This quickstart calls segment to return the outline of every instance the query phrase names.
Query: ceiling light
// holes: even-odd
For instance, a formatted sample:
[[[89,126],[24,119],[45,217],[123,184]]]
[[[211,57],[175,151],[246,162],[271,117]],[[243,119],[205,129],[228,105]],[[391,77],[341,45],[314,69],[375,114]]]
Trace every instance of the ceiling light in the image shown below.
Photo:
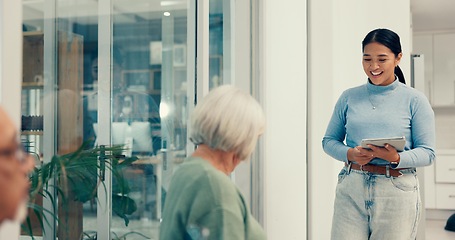
[[[184,1],[161,1],[160,5],[163,6],[169,6],[178,5],[186,2]]]

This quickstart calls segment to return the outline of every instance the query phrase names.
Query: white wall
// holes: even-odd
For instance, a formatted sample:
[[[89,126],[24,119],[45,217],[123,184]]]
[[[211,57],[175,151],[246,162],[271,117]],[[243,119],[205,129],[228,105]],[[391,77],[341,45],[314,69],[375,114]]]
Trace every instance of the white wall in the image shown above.
[[[390,28],[400,35],[404,55],[400,66],[404,73],[408,83],[410,83],[410,51],[411,47],[410,0],[401,1],[391,0],[378,1],[350,0],[343,1],[331,0],[322,1],[318,0],[309,0],[309,63],[308,128],[308,158],[309,178],[308,183],[309,218],[308,239],[330,239],[330,229],[333,210],[333,203],[336,184],[336,178],[342,164],[332,159],[323,152],[321,142],[335,103],[342,91],[348,88],[363,84],[367,79],[361,64],[361,42],[367,33],[376,28]]]
[[[230,3],[232,8],[230,12],[231,20],[230,18],[231,35],[227,37],[226,29],[224,33],[224,44],[226,45],[226,41],[230,41],[230,56],[232,61],[230,65],[232,73],[228,75],[234,77],[230,80],[232,84],[247,92],[251,92],[251,62],[250,49],[251,45],[250,24],[244,24],[250,22],[250,1],[226,1]],[[232,175],[236,184],[242,192],[246,202],[251,203],[251,182],[252,178],[251,173],[251,161],[245,161],[240,164]],[[226,47],[223,51],[227,51]],[[226,61],[222,63],[226,65]],[[226,72],[226,68],[222,71]],[[253,159],[252,160],[257,161],[257,159]]]
[[[330,229],[333,212],[333,202],[335,195],[336,171],[343,165],[329,158],[323,151],[321,145],[322,137],[324,133],[332,112],[334,103],[340,93],[336,90],[341,87],[334,86],[335,79],[340,79],[334,70],[336,64],[335,53],[335,48],[339,46],[334,40],[335,33],[334,14],[334,0],[326,1],[310,0],[309,7],[309,60],[308,71],[309,69],[308,120],[309,127],[308,134],[308,186],[309,190],[308,197],[309,204],[308,207],[308,239],[330,239]],[[351,70],[359,68],[361,66],[355,65],[350,67]],[[339,81],[349,81],[349,79]]]
[[[265,226],[268,239],[302,240],[306,238],[307,195],[306,190],[307,179],[306,174],[306,125],[307,99],[306,95],[307,87],[307,38],[306,15],[306,1],[298,0],[259,0],[260,12],[260,30],[259,37],[262,44],[259,48],[262,52],[260,70],[261,84],[263,88],[265,112],[267,120],[267,125],[264,137],[264,177],[265,195],[264,210]]]
[[[18,127],[20,123],[20,113],[21,107],[20,100],[20,96],[22,77],[22,6],[22,1],[0,0],[0,102],[15,122]],[[0,239],[18,239],[19,231],[20,228],[19,223],[5,222],[0,227]]]
[[[22,5],[21,1],[0,0],[0,71],[0,102],[6,109],[16,123],[20,124],[20,109],[21,111],[20,97],[22,77]]]

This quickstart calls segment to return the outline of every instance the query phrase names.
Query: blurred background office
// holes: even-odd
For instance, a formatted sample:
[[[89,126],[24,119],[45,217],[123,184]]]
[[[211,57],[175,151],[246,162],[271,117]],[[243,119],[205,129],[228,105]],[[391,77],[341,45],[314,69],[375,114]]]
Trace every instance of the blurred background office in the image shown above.
[[[22,130],[22,139],[34,143],[32,150],[39,155],[43,164],[48,163],[53,155],[73,152],[84,142],[91,139],[96,145],[124,144],[130,147],[123,155],[138,156],[138,161],[121,170],[129,188],[128,198],[136,204],[136,210],[121,217],[109,210],[116,206],[115,182],[107,172],[104,189],[98,189],[98,200],[75,203],[78,209],[66,227],[75,227],[75,235],[105,239],[125,236],[129,239],[156,238],[163,204],[170,178],[183,159],[194,148],[188,140],[186,119],[196,103],[213,87],[223,84],[233,84],[249,92],[262,103],[267,117],[267,129],[251,161],[240,165],[231,178],[242,191],[255,216],[264,227],[269,239],[329,239],[328,227],[332,217],[337,173],[342,165],[325,155],[320,143],[336,100],[344,89],[364,83],[365,78],[361,67],[361,40],[371,29],[383,27],[392,29],[400,35],[403,48],[403,58],[400,65],[408,78],[417,74],[410,56],[418,54],[424,62],[424,78],[415,78],[420,89],[426,93],[435,109],[437,128],[437,159],[434,166],[420,170],[427,216],[420,224],[420,239],[451,239],[454,233],[442,230],[446,218],[455,211],[454,160],[455,81],[453,77],[455,50],[452,44],[455,40],[455,4],[449,0],[368,1],[360,0],[339,1],[257,0],[240,1],[226,0],[144,0],[138,1],[116,0],[33,0],[13,1],[1,0],[0,5],[0,75],[0,101],[20,124],[22,117],[43,118],[41,127]],[[54,240],[61,226],[50,220],[36,236]],[[54,204],[44,197],[42,206],[51,210]],[[6,231],[18,232],[18,227],[7,226]],[[27,232],[22,232],[22,238],[27,239]]]

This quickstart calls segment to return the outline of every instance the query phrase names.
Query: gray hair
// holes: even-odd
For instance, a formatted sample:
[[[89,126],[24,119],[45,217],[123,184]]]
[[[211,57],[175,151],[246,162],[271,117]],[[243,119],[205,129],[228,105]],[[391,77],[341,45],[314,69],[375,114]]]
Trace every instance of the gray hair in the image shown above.
[[[238,157],[242,160],[248,159],[254,150],[259,136],[264,131],[265,125],[265,117],[262,109],[258,102],[250,95],[243,92],[239,89],[229,85],[225,85],[214,89],[197,104],[191,117],[190,125],[191,123],[190,139],[195,145],[205,144],[214,149],[236,153]]]

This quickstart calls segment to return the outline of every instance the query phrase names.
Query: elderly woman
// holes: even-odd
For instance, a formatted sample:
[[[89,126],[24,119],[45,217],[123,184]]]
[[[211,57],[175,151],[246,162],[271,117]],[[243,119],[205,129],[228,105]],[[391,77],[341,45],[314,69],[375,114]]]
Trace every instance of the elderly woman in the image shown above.
[[[196,106],[191,119],[191,126],[190,139],[197,147],[193,154],[187,159],[175,173],[170,186],[165,204],[160,234],[160,239],[165,240],[194,239],[208,239],[219,240],[266,239],[263,231],[257,221],[253,218],[241,193],[228,176],[240,162],[249,158],[255,148],[257,140],[265,128],[265,120],[263,112],[259,104],[254,98],[234,87],[224,85],[213,90]]]

